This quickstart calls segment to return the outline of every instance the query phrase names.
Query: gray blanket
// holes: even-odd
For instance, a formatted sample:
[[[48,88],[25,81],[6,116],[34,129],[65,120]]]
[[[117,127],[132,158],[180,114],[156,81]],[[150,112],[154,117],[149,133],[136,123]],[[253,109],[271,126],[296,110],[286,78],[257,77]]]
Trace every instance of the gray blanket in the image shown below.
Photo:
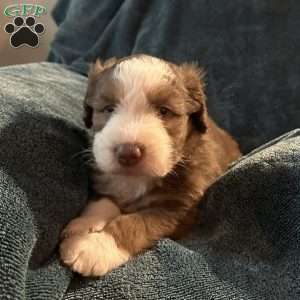
[[[131,0],[101,1],[61,0],[55,12],[55,17],[60,26],[49,57],[51,61],[62,63],[67,66],[47,63],[0,68],[0,299],[119,299],[215,299],[263,299],[294,300],[300,298],[300,132],[295,130],[277,138],[282,134],[300,126],[300,93],[299,88],[300,40],[298,34],[300,15],[300,2],[295,0],[286,1],[268,0],[235,1]],[[206,67],[208,74],[208,99],[209,111],[219,124],[230,131],[240,142],[244,152],[253,151],[239,161],[210,188],[203,203],[198,225],[192,235],[183,241],[177,242],[166,239],[159,242],[156,247],[100,279],[86,279],[73,274],[59,263],[57,252],[60,231],[67,222],[81,211],[86,202],[88,191],[88,173],[86,161],[80,153],[87,145],[86,134],[82,122],[82,101],[86,86],[86,77],[87,63],[97,57],[121,56],[144,51],[176,61],[196,60]],[[272,139],[277,139],[256,150],[253,149]]]

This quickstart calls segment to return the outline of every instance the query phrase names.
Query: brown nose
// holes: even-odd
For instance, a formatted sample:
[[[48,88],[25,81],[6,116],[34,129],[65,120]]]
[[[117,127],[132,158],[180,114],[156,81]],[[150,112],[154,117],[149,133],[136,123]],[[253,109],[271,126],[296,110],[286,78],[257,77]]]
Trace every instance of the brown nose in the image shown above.
[[[121,144],[117,146],[115,150],[116,156],[120,164],[124,166],[131,166],[135,165],[141,160],[142,156],[142,147],[136,144],[124,143],[126,144]]]

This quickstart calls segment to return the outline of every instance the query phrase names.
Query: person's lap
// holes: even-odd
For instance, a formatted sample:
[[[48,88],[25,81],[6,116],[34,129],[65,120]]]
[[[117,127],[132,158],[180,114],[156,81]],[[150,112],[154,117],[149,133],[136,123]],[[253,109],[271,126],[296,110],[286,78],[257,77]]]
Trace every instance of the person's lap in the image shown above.
[[[201,233],[193,240],[180,243],[167,240],[161,241],[157,247],[100,280],[86,280],[78,277],[72,283],[64,299],[90,299],[102,296],[112,299],[152,298],[153,299],[195,297],[207,299],[230,296],[250,298],[256,293],[260,296],[277,288],[276,295],[294,295],[292,288],[297,272],[293,263],[299,263],[299,256],[295,251],[299,245],[299,196],[300,158],[300,144],[299,131],[295,131],[265,148],[251,154],[239,162],[211,188],[207,195],[207,216],[216,218],[215,231],[207,240],[201,239]],[[15,300],[25,295],[31,299],[61,299],[71,281],[71,272],[59,264],[56,249],[59,239],[59,233],[65,223],[80,211],[87,199],[87,169],[82,159],[76,155],[87,146],[82,121],[82,101],[85,92],[86,78],[66,70],[60,65],[46,63],[9,67],[0,69],[0,212],[0,274],[0,291],[6,290]],[[280,275],[286,284],[285,291],[277,287],[281,282]],[[265,280],[269,282],[265,287],[259,283]],[[283,264],[289,267],[289,273],[282,268]]]

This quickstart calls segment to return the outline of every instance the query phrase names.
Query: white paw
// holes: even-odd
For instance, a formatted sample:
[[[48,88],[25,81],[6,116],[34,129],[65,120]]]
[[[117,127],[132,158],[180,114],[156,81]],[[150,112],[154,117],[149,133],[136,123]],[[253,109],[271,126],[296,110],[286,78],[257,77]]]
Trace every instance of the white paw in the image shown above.
[[[69,238],[63,240],[60,246],[60,256],[63,263],[71,268],[72,270],[85,276],[101,276],[127,262],[130,256],[126,251],[118,248],[114,239],[112,236],[104,232],[91,233],[82,235],[74,235]]]
[[[93,216],[86,216],[84,217],[79,217],[72,220],[71,220],[61,233],[61,237],[62,239],[67,238],[73,235],[80,235],[88,233],[96,232],[100,232],[104,227],[107,223],[105,221]]]

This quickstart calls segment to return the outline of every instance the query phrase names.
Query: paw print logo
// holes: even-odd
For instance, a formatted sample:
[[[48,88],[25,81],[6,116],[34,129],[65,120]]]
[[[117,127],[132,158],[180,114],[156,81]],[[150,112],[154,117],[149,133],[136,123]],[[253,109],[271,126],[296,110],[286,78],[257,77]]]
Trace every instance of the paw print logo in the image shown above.
[[[17,48],[21,46],[26,45],[33,48],[37,47],[39,44],[39,35],[44,34],[45,28],[42,23],[37,23],[34,17],[30,16],[25,19],[25,18],[19,16],[14,19],[13,23],[6,24],[4,29],[6,33],[11,35],[10,39],[10,43],[12,47]]]

